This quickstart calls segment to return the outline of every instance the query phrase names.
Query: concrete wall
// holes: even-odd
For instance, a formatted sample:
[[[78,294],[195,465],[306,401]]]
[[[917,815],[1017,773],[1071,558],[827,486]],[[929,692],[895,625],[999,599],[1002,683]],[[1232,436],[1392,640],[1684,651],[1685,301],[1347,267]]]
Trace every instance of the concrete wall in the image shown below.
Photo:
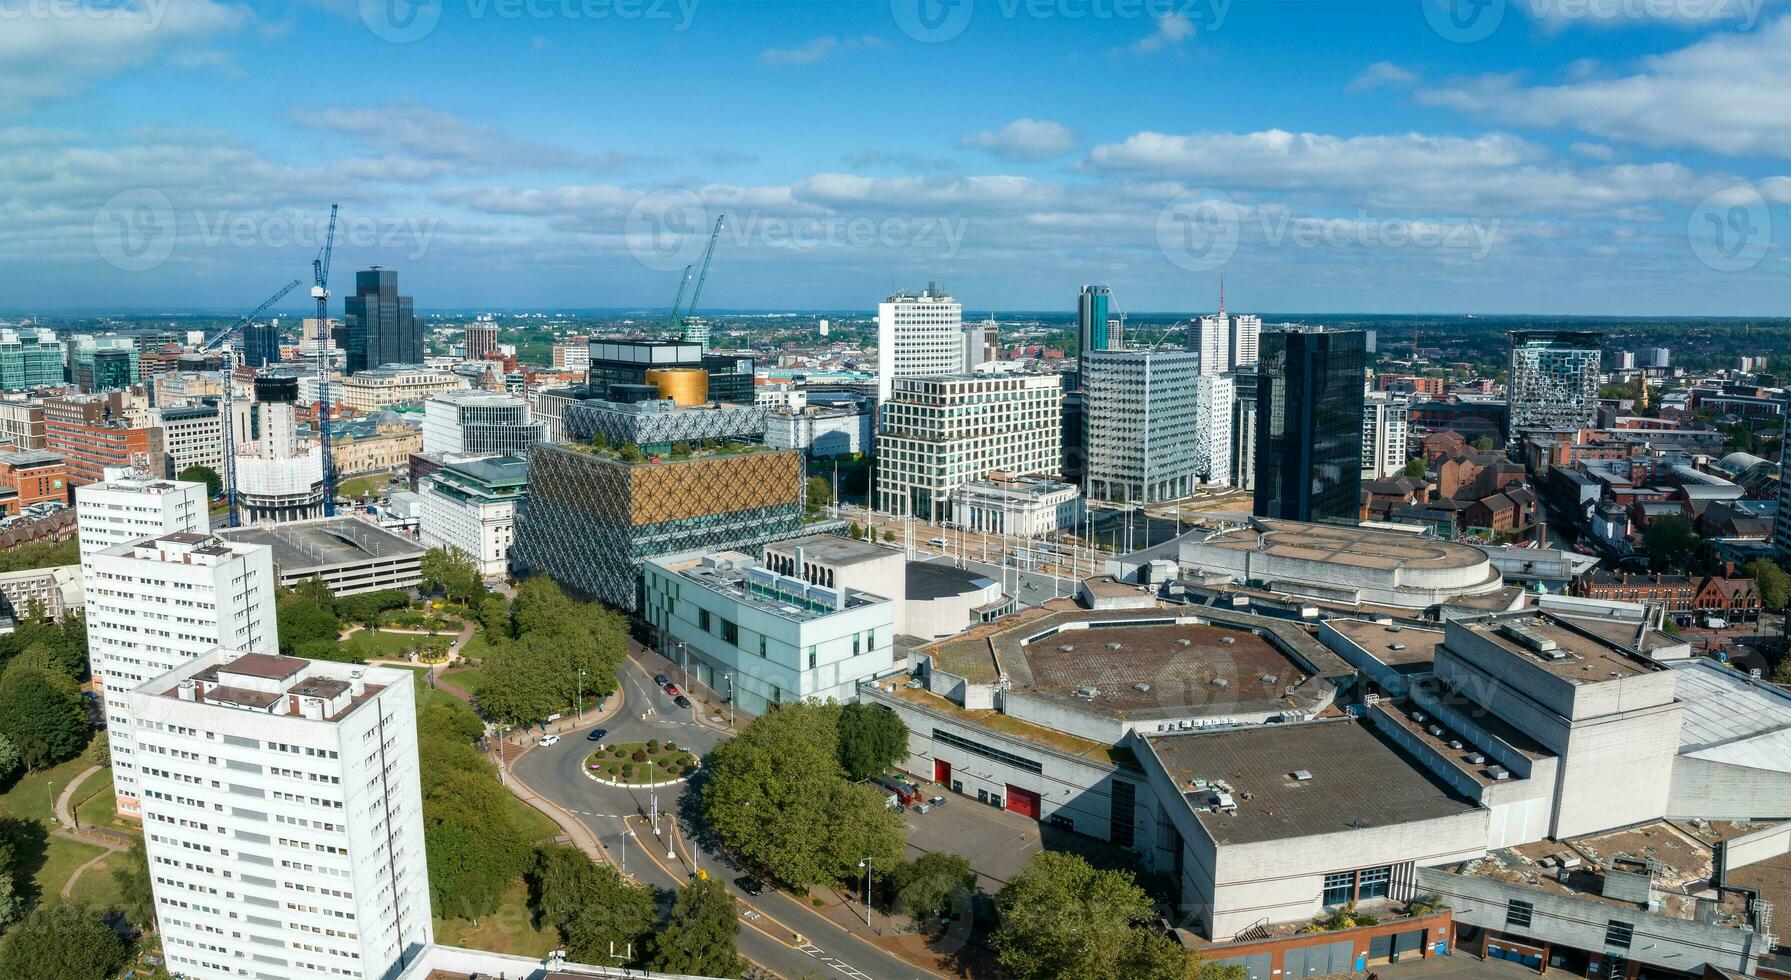
[[[1567,751],[1562,755],[1555,823],[1550,836],[1566,838],[1654,820],[1666,814],[1683,707],[1676,703],[1627,713],[1599,722],[1576,725]]]
[[[1726,841],[1722,846],[1721,868],[1729,870],[1772,859],[1791,852],[1791,822],[1786,822]]]
[[[1667,803],[1667,815],[1676,818],[1747,821],[1791,817],[1791,773],[1755,768],[1687,755],[1678,755],[1672,760],[1671,785]]]
[[[1431,867],[1417,871],[1418,888],[1443,896],[1453,906],[1455,921],[1543,943],[1562,945],[1592,952],[1624,956],[1640,963],[1696,974],[1704,963],[1752,974],[1756,960],[1755,933],[1730,927],[1704,924],[1650,913],[1632,906],[1615,905],[1599,898],[1562,895],[1490,878],[1455,874]],[[1627,950],[1604,945],[1606,925],[1613,920],[1631,924],[1635,935]],[[1508,924],[1505,917],[1511,898],[1533,903],[1531,926],[1522,929]]]

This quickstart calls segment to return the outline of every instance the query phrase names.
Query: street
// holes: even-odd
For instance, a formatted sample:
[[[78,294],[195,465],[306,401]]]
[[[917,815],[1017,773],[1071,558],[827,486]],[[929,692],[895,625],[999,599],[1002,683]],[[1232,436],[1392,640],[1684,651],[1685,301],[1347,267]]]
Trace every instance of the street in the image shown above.
[[[929,976],[923,970],[850,933],[796,899],[769,887],[759,897],[748,899],[732,883],[742,873],[708,854],[691,854],[680,832],[670,859],[663,837],[656,839],[647,820],[655,793],[647,788],[603,785],[585,776],[582,763],[597,744],[586,740],[585,728],[571,732],[555,745],[530,749],[512,763],[515,775],[537,792],[572,813],[595,833],[609,852],[631,875],[655,888],[676,889],[699,867],[724,880],[744,909],[738,947],[742,955],[758,965],[788,978],[815,972],[858,978],[900,978]],[[723,733],[694,721],[692,711],[678,708],[652,681],[650,674],[631,659],[619,671],[625,701],[623,711],[604,724],[609,730],[605,743],[669,740],[702,755],[723,739]],[[657,789],[663,834],[670,832],[685,787],[681,783]],[[797,932],[807,941],[800,946],[791,941]]]

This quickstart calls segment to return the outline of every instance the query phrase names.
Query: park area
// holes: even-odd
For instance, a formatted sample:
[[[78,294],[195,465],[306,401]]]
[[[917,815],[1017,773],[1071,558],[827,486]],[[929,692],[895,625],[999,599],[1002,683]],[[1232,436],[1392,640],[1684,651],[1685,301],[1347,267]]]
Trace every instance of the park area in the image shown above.
[[[662,783],[684,778],[694,772],[698,765],[697,759],[689,750],[678,747],[674,742],[659,742],[655,740],[644,743],[627,743],[601,747],[589,755],[584,763],[588,774],[605,781],[634,785]]]

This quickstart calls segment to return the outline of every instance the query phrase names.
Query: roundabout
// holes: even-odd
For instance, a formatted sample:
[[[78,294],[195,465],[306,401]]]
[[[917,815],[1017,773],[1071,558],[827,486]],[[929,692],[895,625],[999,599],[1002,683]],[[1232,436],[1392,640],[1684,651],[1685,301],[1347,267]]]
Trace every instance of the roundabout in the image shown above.
[[[629,742],[600,746],[584,758],[585,776],[599,782],[622,787],[646,787],[684,782],[701,764],[694,752],[671,741],[661,742],[655,739],[644,742]]]

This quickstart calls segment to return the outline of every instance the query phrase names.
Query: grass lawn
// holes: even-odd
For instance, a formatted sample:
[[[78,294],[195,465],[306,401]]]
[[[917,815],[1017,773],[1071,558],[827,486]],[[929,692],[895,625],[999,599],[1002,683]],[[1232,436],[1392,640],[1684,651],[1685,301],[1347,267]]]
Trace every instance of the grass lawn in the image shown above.
[[[455,918],[434,920],[435,940],[440,944],[541,958],[560,945],[557,932],[552,930],[543,932],[535,928],[527,904],[527,888],[520,878],[505,890],[499,911],[495,914],[481,918],[476,926],[471,921]]]
[[[475,629],[461,650],[461,656],[482,661],[487,658],[495,651],[496,647],[483,628]]]
[[[356,629],[342,642],[343,647],[367,659],[384,658],[403,658],[412,649],[435,649],[444,651],[452,644],[452,634],[433,637],[410,634],[371,632],[364,629]]]
[[[563,830],[551,819],[507,791],[504,797],[504,807],[510,814],[514,824],[530,840],[534,842],[546,841],[560,835]]]
[[[118,816],[115,805],[115,797],[111,769],[107,768],[84,781],[78,791],[79,798],[73,805],[74,816],[82,826],[94,826],[140,836],[143,829],[138,821]]]
[[[605,780],[643,784],[675,778],[695,769],[695,756],[685,748],[669,749],[662,743],[655,752],[648,752],[646,762],[634,762],[634,753],[647,751],[646,743],[622,743],[615,745],[607,745],[586,757],[586,769]]]
[[[97,908],[106,908],[114,906],[120,901],[121,895],[117,884],[112,875],[112,870],[117,867],[123,867],[129,858],[128,853],[112,853],[103,860],[84,870],[71,891],[70,901],[87,903]],[[62,885],[58,884],[55,889],[58,894]]]
[[[351,500],[359,500],[364,492],[370,491],[377,494],[385,488],[392,475],[391,473],[378,473],[359,476],[341,481],[338,485],[338,495]]]
[[[41,845],[31,841],[21,848],[21,866],[44,900],[56,900],[70,875],[85,862],[105,852],[104,848],[50,834],[52,786],[57,793],[90,764],[78,757],[44,771],[28,774],[15,781],[0,797],[0,807],[18,819],[40,821],[46,829]],[[109,769],[90,776],[76,793],[90,802],[77,812],[91,813],[96,823],[140,832],[129,820],[115,824]],[[117,901],[117,891],[104,867],[97,866],[81,876],[76,893],[102,905]],[[87,881],[97,870],[100,879]]]
[[[470,667],[455,667],[442,672],[438,680],[451,684],[455,687],[469,694],[476,694],[479,685],[483,682],[484,674],[482,668]]]

